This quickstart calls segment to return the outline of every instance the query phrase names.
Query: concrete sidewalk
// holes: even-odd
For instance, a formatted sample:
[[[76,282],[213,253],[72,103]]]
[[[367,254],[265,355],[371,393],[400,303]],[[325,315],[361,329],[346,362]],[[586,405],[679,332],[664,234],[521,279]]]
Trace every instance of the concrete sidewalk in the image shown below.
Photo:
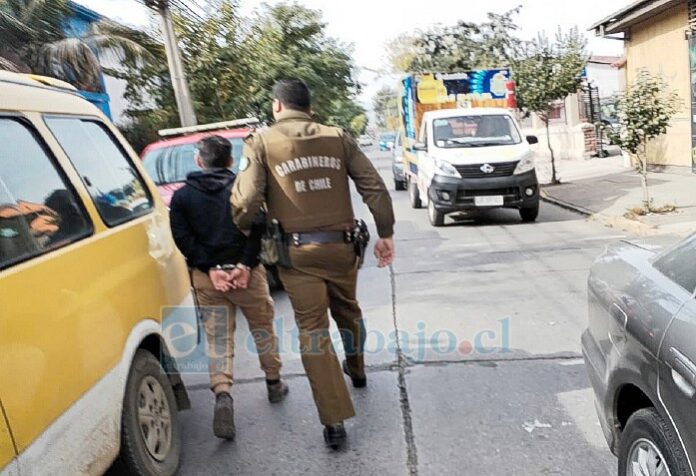
[[[591,159],[583,161],[557,161],[557,171],[562,185],[547,185],[543,188],[542,195],[546,200],[584,214],[602,222],[606,225],[642,235],[665,234],[675,234],[684,235],[696,230],[696,176],[688,172],[676,173],[650,172],[648,179],[654,206],[673,205],[677,207],[675,212],[628,218],[627,211],[642,204],[642,191],[640,177],[633,169],[625,167],[621,156],[602,159]],[[542,157],[536,162],[541,183],[550,183],[550,161]]]

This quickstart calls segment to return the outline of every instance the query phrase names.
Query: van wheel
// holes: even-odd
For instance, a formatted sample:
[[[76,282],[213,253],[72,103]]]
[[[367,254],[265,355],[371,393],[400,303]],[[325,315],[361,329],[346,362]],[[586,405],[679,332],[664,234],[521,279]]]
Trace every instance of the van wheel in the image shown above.
[[[420,197],[420,195],[417,184],[413,181],[409,179],[409,193],[410,203],[413,209],[418,209],[422,208],[422,203]]]
[[[396,191],[401,191],[406,190],[407,186],[406,187],[406,182],[402,180],[396,180],[395,178],[394,183],[394,187]]]
[[[539,212],[539,203],[537,202],[534,206],[526,208],[522,208],[519,210],[521,218],[523,222],[528,223],[534,222],[538,218]]]
[[[434,201],[431,199],[428,204],[428,214],[431,225],[436,227],[440,227],[444,225],[445,217],[444,213],[439,211],[435,208]]]
[[[181,440],[180,429],[177,417],[177,406],[175,396],[169,380],[157,358],[147,350],[139,349],[135,355],[127,381],[122,416],[122,428],[120,461],[129,474],[138,475],[171,476],[177,471],[181,452]]]
[[[619,461],[618,466],[620,475],[646,475],[650,476],[669,475],[681,475],[691,473],[686,464],[687,459],[675,434],[654,408],[644,408],[637,411],[629,418],[625,428],[622,433],[619,444]]]

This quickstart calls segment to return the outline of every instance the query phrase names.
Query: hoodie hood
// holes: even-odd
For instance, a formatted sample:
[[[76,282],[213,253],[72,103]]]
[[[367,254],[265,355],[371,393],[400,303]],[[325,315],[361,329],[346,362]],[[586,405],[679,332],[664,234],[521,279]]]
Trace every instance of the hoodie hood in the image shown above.
[[[236,177],[234,173],[227,169],[212,169],[214,170],[198,171],[190,173],[187,177],[186,184],[203,192],[208,193],[216,193],[230,186]]]

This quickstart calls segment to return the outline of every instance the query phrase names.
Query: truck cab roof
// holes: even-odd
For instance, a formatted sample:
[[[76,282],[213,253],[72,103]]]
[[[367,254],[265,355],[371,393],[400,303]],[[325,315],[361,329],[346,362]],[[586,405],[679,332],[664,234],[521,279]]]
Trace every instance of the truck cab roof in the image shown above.
[[[499,115],[503,114],[507,115],[511,115],[507,108],[480,108],[460,108],[446,109],[424,112],[424,119],[427,120],[437,119],[453,117],[465,115],[477,116],[490,115]]]

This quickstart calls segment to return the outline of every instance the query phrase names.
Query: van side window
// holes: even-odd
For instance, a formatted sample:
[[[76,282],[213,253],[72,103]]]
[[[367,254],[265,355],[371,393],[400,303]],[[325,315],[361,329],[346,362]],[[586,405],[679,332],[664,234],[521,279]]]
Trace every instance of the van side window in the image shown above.
[[[140,176],[116,140],[108,130],[96,120],[53,116],[45,117],[45,121],[80,175],[105,223],[109,226],[117,225],[144,214],[152,209],[153,203]]]
[[[0,117],[0,269],[63,246],[91,234],[92,228],[72,189],[65,178],[59,172],[47,153],[31,130],[19,120]]]

